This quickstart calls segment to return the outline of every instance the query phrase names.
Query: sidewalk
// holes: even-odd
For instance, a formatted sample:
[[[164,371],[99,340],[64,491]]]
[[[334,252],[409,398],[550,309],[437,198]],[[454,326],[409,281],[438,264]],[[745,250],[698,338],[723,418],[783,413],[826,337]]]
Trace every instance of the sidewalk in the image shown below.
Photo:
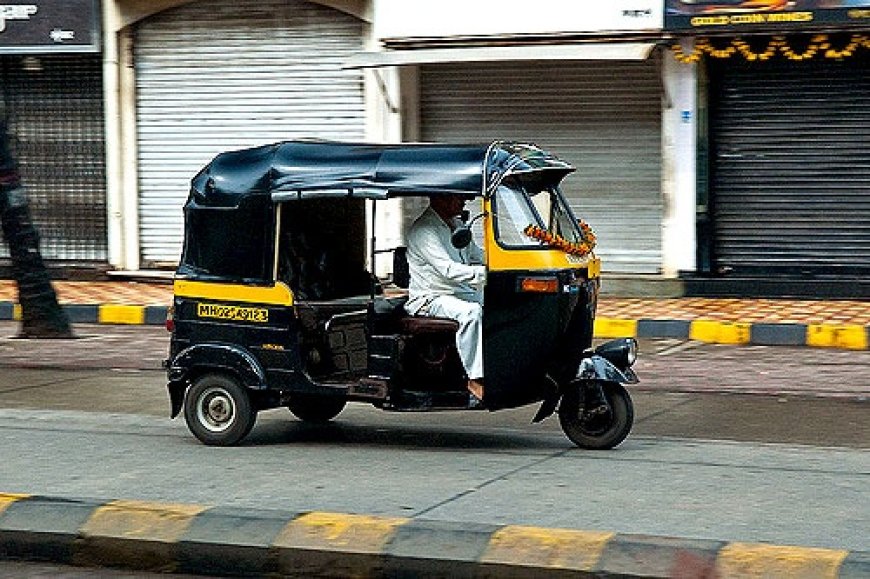
[[[870,347],[870,302],[849,300],[807,300],[676,298],[660,299],[616,298],[605,296],[599,300],[595,334],[600,338],[623,337],[692,339],[709,343],[832,347],[864,350]],[[99,282],[76,282],[58,281],[53,284],[73,323],[161,324],[172,299],[172,284],[123,281]],[[20,315],[14,305],[18,293],[12,280],[0,280],[0,320],[16,319]]]

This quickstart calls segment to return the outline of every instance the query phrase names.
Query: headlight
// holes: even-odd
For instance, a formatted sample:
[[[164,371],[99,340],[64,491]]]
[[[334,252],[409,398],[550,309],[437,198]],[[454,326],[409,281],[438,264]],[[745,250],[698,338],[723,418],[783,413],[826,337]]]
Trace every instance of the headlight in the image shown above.
[[[629,347],[627,355],[627,362],[629,366],[633,366],[637,359],[638,349],[638,345],[636,339],[628,339],[629,343]]]
[[[595,352],[599,355],[618,367],[624,368],[632,366],[636,362],[637,356],[637,343],[635,339],[631,338],[623,338],[607,342],[596,348]]]

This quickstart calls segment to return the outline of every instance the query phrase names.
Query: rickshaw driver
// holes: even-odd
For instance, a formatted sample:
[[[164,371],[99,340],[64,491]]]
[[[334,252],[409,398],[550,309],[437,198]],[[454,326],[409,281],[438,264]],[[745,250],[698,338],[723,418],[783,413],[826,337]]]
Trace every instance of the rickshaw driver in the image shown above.
[[[405,310],[412,315],[451,318],[460,324],[456,337],[457,349],[468,379],[469,407],[477,407],[483,403],[483,369],[482,292],[486,279],[486,270],[483,264],[483,252],[473,241],[466,248],[458,249],[451,244],[451,236],[465,203],[465,198],[459,195],[433,195],[427,208],[414,222],[407,235],[407,255],[410,274],[409,297]]]

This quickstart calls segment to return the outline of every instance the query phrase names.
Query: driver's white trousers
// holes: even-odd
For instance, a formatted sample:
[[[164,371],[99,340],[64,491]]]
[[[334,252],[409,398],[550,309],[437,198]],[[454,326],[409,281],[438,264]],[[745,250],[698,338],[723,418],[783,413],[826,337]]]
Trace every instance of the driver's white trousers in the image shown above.
[[[469,379],[479,380],[484,377],[482,338],[483,338],[482,323],[483,307],[478,301],[467,301],[455,296],[444,295],[436,297],[428,303],[428,307],[424,308],[417,314],[454,319],[460,326],[456,336],[456,345],[463,365]]]

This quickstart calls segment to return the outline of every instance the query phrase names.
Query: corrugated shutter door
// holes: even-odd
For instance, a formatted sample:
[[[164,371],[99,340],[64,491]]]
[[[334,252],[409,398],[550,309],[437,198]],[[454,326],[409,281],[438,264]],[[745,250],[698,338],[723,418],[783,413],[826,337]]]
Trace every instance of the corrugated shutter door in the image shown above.
[[[103,262],[107,259],[107,230],[105,160],[105,140],[101,60],[99,55],[40,55],[27,57],[9,56],[0,58],[0,108],[5,108],[12,148],[19,164],[23,182],[27,189],[32,216],[40,238],[40,252],[45,259],[84,263]],[[8,249],[4,244],[0,249],[0,256],[8,256]]]
[[[137,78],[141,256],[145,267],[176,262],[179,258],[183,231],[182,209],[193,175],[218,152],[302,137],[360,140],[364,137],[364,109],[362,72],[340,69],[343,62],[362,49],[362,22],[349,15],[320,5],[294,0],[263,0],[255,4],[233,0],[209,0],[162,13],[142,23],[137,30],[135,57]]]
[[[576,214],[591,223],[599,239],[598,255],[602,257],[604,268],[614,272],[657,273],[661,267],[661,109],[659,73],[654,61],[609,63],[561,62],[450,64],[421,67],[420,76],[422,139],[429,141],[479,142],[495,138],[534,142],[575,165],[578,170],[566,179],[562,187]]]
[[[729,61],[711,69],[711,139],[714,153],[712,186],[717,266],[746,274],[810,274],[854,276],[870,274],[870,60],[857,57],[840,62],[823,59],[806,63],[775,62],[738,65]]]

